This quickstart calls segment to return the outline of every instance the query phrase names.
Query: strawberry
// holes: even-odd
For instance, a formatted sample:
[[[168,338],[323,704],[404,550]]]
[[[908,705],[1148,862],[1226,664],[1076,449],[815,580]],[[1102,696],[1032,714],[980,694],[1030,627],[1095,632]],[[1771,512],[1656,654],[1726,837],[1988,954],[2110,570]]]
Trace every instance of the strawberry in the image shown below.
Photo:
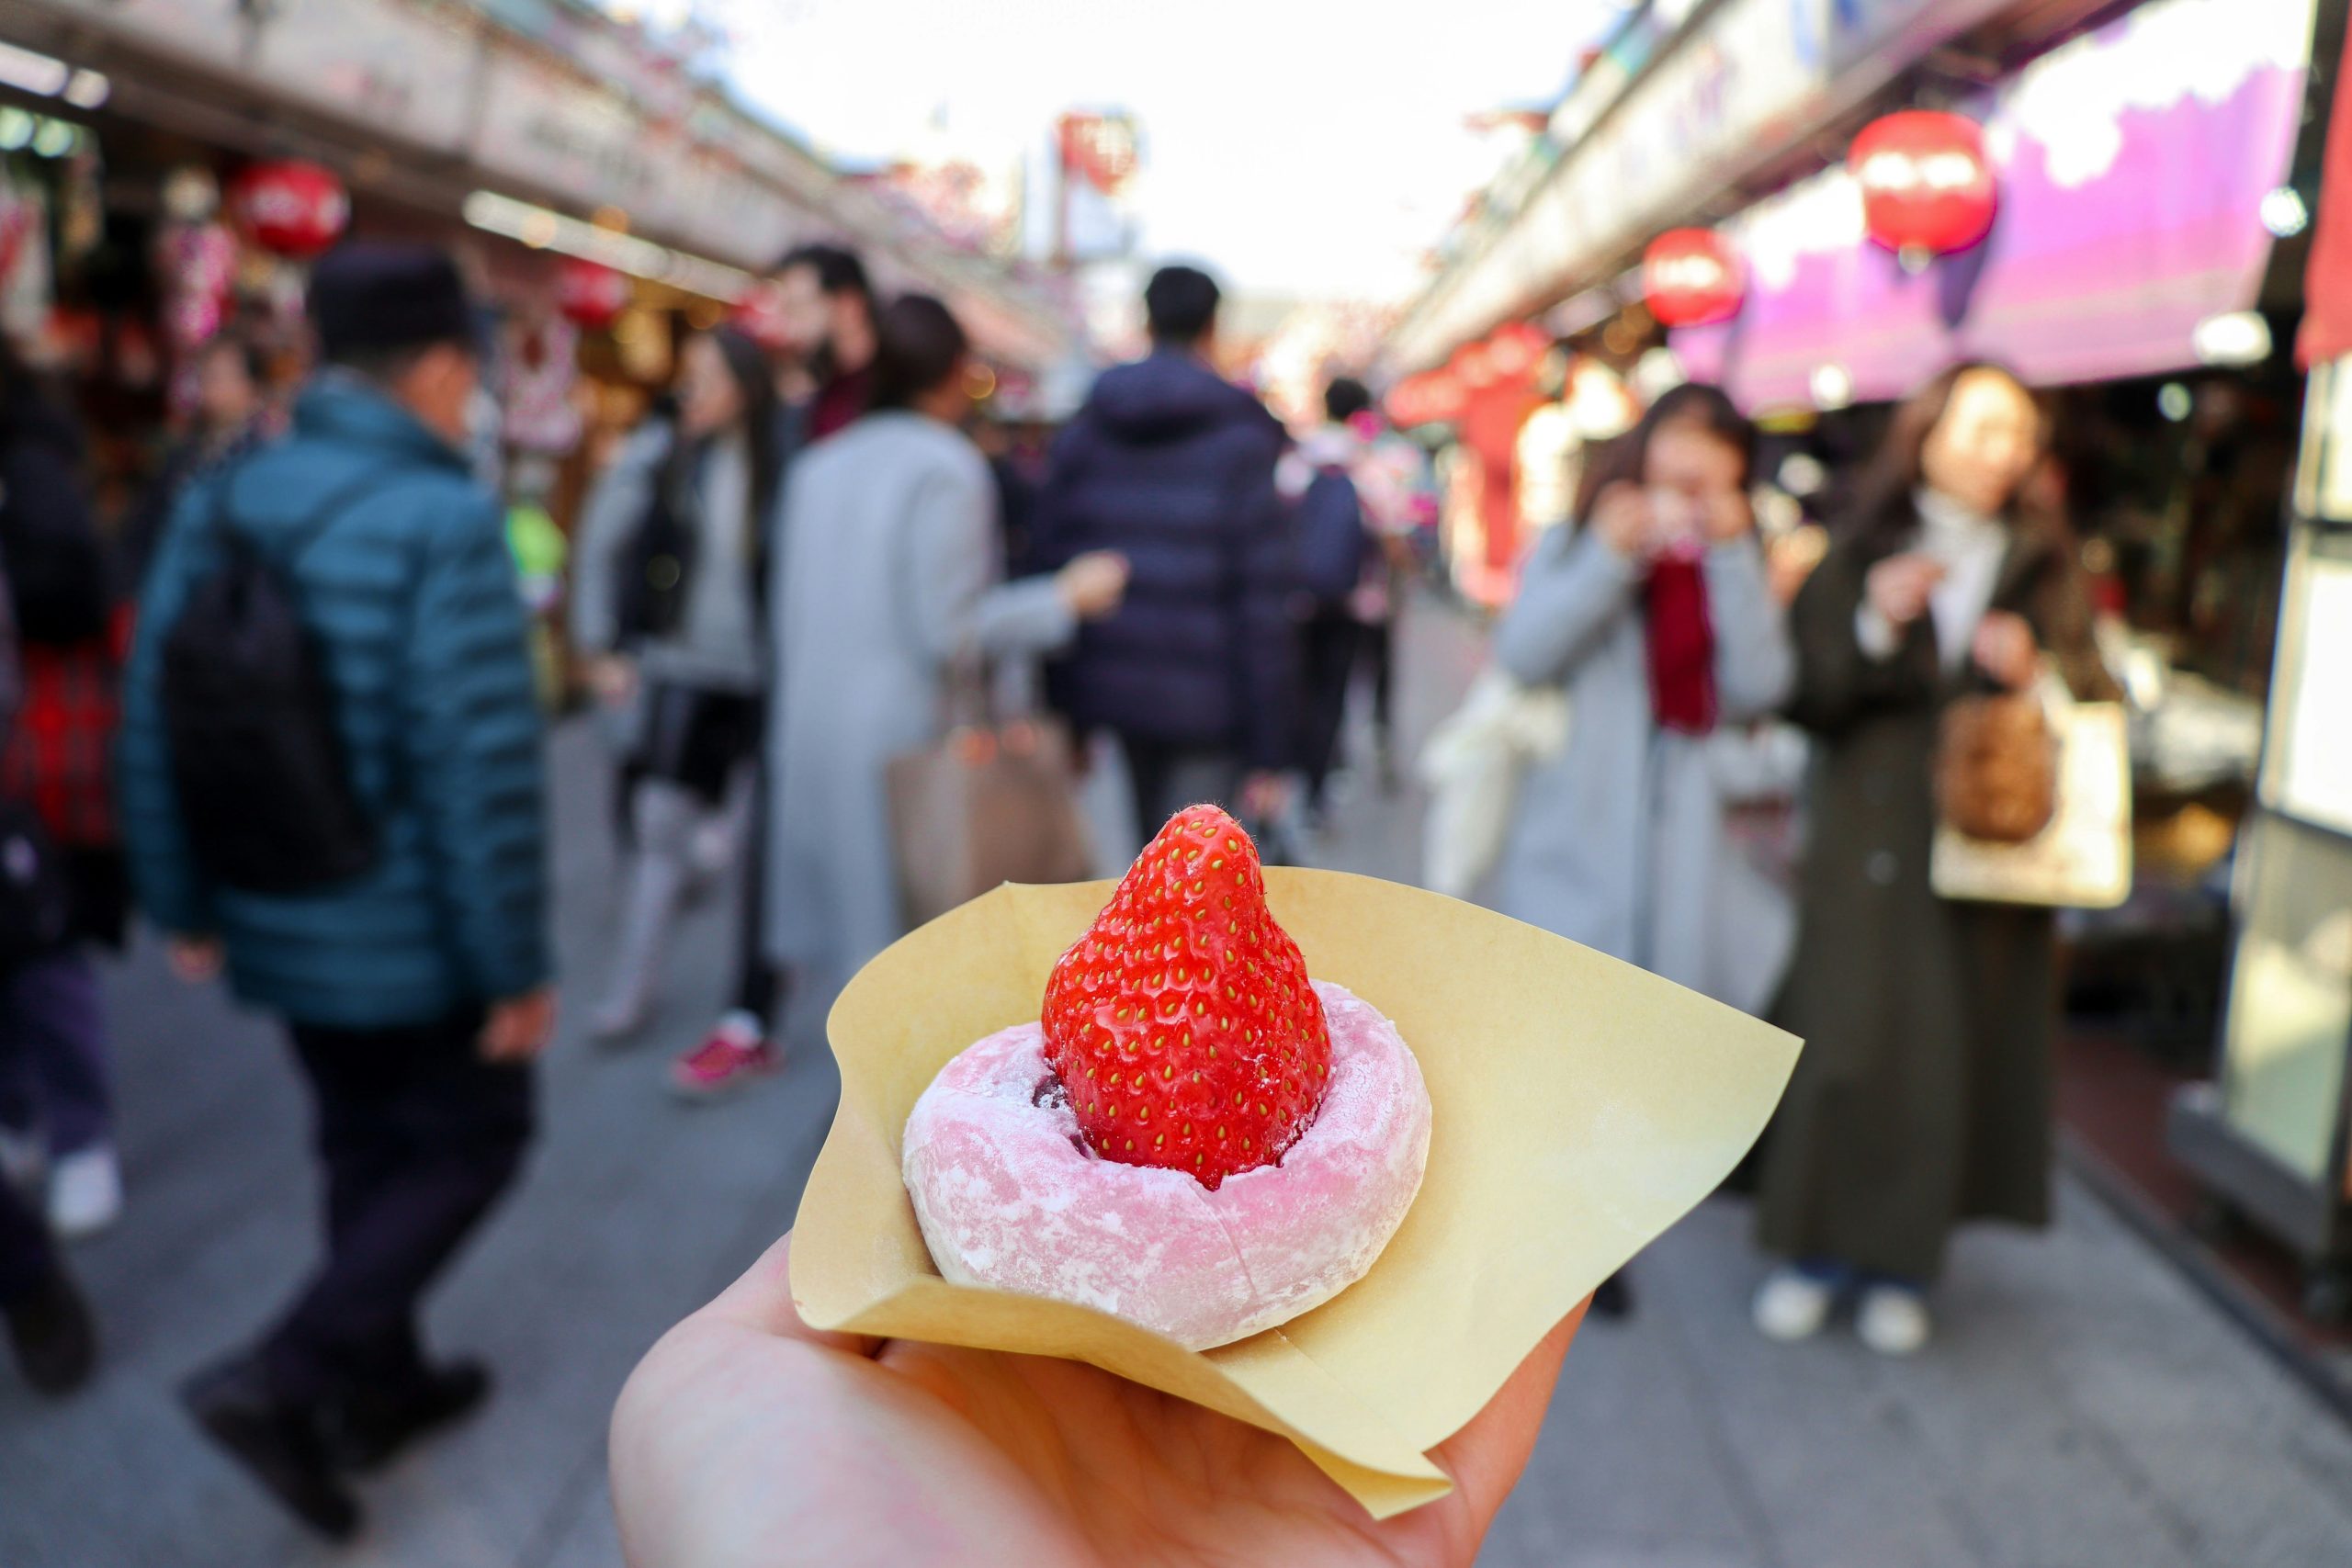
[[[1260,858],[1247,833],[1221,809],[1203,804],[1178,813],[1146,848],[1091,928],[1057,962],[1048,980],[1042,1018],[1046,1059],[1058,1076],[1089,1145],[1105,1159],[1184,1170],[1214,1190],[1227,1175],[1274,1162],[1314,1118],[1329,1075],[1329,1027],[1296,943],[1275,922],[1266,904]]]

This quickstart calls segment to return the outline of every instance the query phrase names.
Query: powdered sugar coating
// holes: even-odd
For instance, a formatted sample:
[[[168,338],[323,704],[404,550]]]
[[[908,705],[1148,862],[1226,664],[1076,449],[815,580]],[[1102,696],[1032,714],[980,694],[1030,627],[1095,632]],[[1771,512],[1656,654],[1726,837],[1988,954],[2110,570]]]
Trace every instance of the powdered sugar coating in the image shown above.
[[[1117,1314],[1198,1350],[1244,1338],[1323,1303],[1369,1270],[1415,1199],[1424,1170],[1432,1112],[1413,1054],[1381,1013],[1334,983],[1314,983],[1331,1031],[1331,1077],[1315,1120],[1277,1164],[1235,1174],[1212,1193],[1187,1173],[1100,1159],[1091,1152],[1044,1056],[1040,1026],[1023,1023],[981,1040],[952,1059],[920,1098],[906,1124],[902,1172],[933,1259],[947,1280],[1077,1303]]]

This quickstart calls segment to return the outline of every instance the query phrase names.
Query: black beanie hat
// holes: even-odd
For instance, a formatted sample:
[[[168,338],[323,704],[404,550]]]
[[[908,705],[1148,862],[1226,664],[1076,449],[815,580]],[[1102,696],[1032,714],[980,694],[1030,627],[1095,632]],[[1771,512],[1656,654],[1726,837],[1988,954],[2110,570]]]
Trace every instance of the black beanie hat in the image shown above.
[[[438,246],[414,243],[354,242],[340,245],[317,263],[309,284],[308,307],[324,357],[333,362],[352,355],[425,346],[441,342],[471,343],[473,324],[467,294],[453,259]]]

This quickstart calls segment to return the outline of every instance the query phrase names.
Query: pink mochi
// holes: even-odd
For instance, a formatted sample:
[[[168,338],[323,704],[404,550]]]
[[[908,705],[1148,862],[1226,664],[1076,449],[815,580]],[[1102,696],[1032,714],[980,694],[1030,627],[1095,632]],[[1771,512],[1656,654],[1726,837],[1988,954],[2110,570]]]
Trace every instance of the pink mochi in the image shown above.
[[[1112,1313],[1198,1351],[1247,1337],[1320,1305],[1367,1272],[1404,1217],[1422,1181],[1430,1129],[1431,1103],[1415,1059],[1391,1022],[1339,985],[1315,982],[1331,1030],[1330,1079],[1315,1120],[1275,1165],[1235,1174],[1213,1192],[1182,1171],[1102,1160],[1088,1146],[1044,1054],[1039,1024],[1020,1024],[978,1042],[947,1063],[920,1099],[906,1122],[902,1170],[923,1235],[941,1275],[952,1281],[1067,1301]]]

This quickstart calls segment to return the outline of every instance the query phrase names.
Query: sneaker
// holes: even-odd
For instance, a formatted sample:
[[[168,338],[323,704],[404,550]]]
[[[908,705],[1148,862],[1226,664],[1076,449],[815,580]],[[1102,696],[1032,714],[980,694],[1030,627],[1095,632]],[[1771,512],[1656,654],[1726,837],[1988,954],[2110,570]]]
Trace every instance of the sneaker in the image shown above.
[[[17,1363],[25,1382],[37,1392],[52,1398],[70,1393],[87,1381],[95,1368],[96,1345],[94,1322],[86,1303],[62,1268],[53,1268],[32,1290],[6,1304],[4,1316]]]
[[[1871,1349],[1883,1356],[1902,1357],[1916,1354],[1926,1347],[1932,1335],[1932,1321],[1921,1292],[1900,1285],[1880,1284],[1866,1289],[1859,1303],[1855,1325],[1857,1336]]]
[[[70,1241],[91,1236],[113,1224],[120,1215],[124,1201],[119,1167],[113,1146],[102,1143],[57,1157],[51,1172],[46,1212],[51,1230],[61,1238]]]
[[[0,1181],[36,1204],[47,1173],[47,1153],[44,1139],[36,1132],[22,1132],[0,1126]]]
[[[380,1468],[409,1445],[472,1414],[486,1401],[492,1386],[488,1369],[476,1361],[461,1360],[442,1367],[424,1368],[394,1387],[357,1389],[345,1396],[328,1432],[328,1459],[337,1468],[360,1475]]]
[[[199,1374],[182,1388],[181,1402],[206,1434],[257,1483],[307,1526],[330,1540],[345,1541],[356,1535],[361,1522],[360,1505],[332,1472],[322,1434],[324,1412],[320,1406],[288,1402],[276,1394],[260,1365],[242,1359]]]
[[[1837,1293],[1831,1284],[1792,1267],[1781,1267],[1768,1277],[1753,1300],[1752,1315],[1756,1328],[1769,1338],[1784,1343],[1801,1341],[1818,1334],[1826,1324]]]
[[[774,1074],[782,1066],[782,1054],[763,1037],[723,1022],[697,1047],[672,1063],[670,1073],[672,1086],[680,1095],[695,1100],[713,1099],[740,1089],[753,1079]]]

